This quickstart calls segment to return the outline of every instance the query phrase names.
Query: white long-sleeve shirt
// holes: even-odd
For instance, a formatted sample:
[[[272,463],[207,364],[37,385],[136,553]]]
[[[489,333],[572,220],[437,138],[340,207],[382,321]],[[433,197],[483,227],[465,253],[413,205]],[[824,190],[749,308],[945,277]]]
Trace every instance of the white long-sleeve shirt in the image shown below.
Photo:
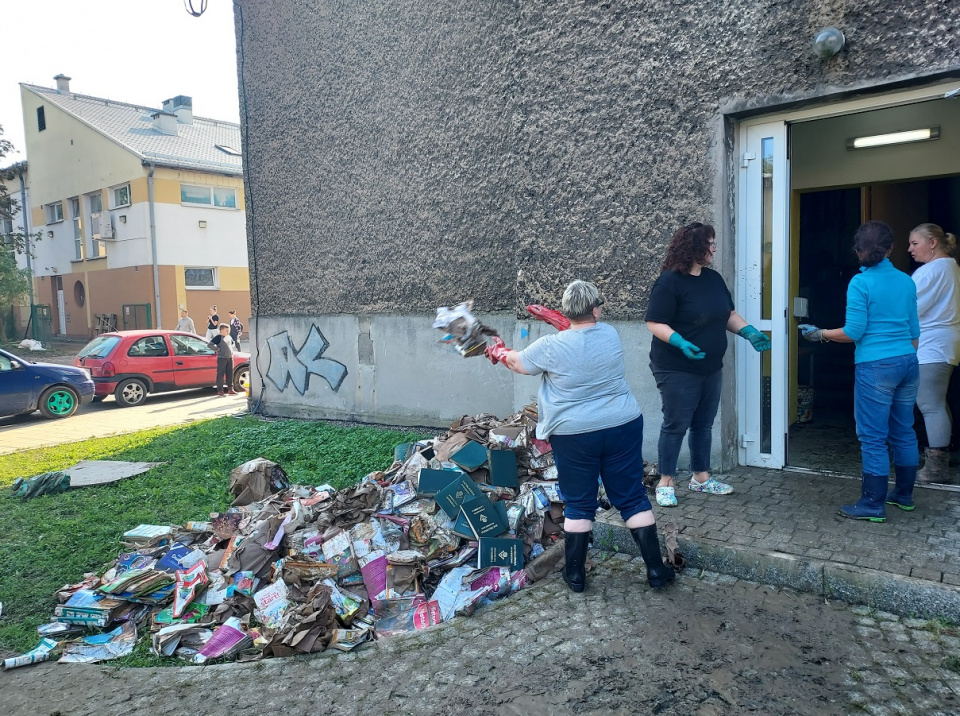
[[[918,310],[921,331],[918,350],[918,363],[948,363],[955,366],[960,362],[960,266],[953,258],[945,257],[936,259],[920,266],[912,276],[917,288]]]

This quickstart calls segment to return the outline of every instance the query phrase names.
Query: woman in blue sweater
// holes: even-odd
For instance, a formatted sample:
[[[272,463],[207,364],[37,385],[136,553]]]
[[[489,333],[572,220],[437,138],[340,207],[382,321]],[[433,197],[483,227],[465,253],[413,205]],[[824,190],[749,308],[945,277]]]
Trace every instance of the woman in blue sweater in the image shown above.
[[[854,505],[840,507],[840,514],[846,517],[881,522],[885,521],[885,502],[908,511],[914,509],[912,496],[919,460],[918,442],[913,427],[913,409],[919,385],[917,346],[920,333],[915,284],[909,276],[895,268],[889,259],[894,239],[890,226],[878,221],[870,221],[859,227],[854,238],[854,248],[861,264],[860,272],[848,285],[845,325],[841,328],[822,329],[806,324],[800,326],[803,337],[809,341],[855,343],[855,414],[858,436],[861,443],[863,480],[861,499]],[[889,456],[888,443],[893,453],[896,477],[895,488],[888,495]]]

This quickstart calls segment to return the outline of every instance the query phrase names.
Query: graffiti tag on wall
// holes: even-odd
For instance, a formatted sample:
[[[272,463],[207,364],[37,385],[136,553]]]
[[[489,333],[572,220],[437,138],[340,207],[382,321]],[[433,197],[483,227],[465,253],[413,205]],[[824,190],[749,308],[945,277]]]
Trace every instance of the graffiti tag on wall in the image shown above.
[[[310,375],[317,375],[325,380],[334,392],[338,391],[348,372],[346,366],[334,360],[321,357],[328,347],[329,343],[317,326],[312,324],[308,337],[297,350],[286,330],[267,339],[266,343],[269,349],[270,361],[266,376],[282,393],[290,383],[302,395],[310,388]]]

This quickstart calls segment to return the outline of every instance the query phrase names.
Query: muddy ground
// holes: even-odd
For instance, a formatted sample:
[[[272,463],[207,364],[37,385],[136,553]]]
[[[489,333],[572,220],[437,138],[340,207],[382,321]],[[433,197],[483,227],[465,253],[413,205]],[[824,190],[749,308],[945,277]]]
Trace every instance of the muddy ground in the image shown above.
[[[241,714],[633,714],[718,716],[728,714],[960,713],[960,674],[948,667],[950,655],[958,655],[956,639],[949,633],[934,633],[927,624],[864,609],[709,574],[684,573],[677,584],[656,592],[646,587],[640,562],[614,557],[595,565],[585,594],[574,595],[555,577],[474,614],[414,635],[383,640],[347,654],[329,652],[318,657],[201,667],[141,669],[43,664],[0,674],[0,715],[18,715]]]

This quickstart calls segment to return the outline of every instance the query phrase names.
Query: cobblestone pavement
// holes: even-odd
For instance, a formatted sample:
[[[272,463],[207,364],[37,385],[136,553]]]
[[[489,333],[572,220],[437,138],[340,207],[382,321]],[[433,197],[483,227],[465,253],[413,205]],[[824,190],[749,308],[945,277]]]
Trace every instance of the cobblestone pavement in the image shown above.
[[[730,546],[775,551],[883,571],[956,586],[960,585],[960,490],[918,487],[915,492],[916,509],[910,513],[888,506],[886,523],[873,523],[842,518],[837,513],[838,506],[855,502],[860,496],[860,481],[827,476],[749,468],[739,468],[720,478],[733,485],[736,492],[725,497],[692,492],[685,488],[689,476],[678,475],[678,508],[655,508],[660,522],[674,521],[679,524],[682,538],[695,539],[704,538]]]
[[[192,668],[117,669],[106,666],[38,665],[0,674],[0,714],[9,715],[208,714],[336,714],[623,714],[644,713],[708,716],[739,713],[778,714],[957,714],[960,710],[957,633],[945,625],[933,625],[717,575],[685,572],[674,585],[656,592],[646,587],[640,560],[598,554],[584,594],[572,594],[556,576],[475,613],[416,634],[380,641],[348,654],[328,652],[318,657]]]

